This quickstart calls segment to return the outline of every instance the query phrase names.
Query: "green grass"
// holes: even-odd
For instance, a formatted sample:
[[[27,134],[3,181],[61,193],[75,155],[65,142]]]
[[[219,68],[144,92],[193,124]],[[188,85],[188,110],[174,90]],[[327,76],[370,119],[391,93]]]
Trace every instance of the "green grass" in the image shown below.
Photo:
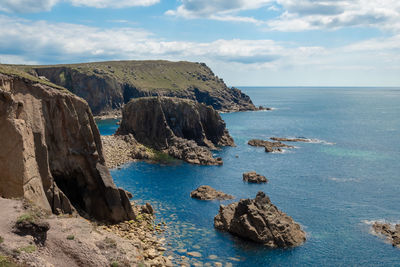
[[[75,239],[74,235],[68,235],[67,238],[67,240],[74,240]]]
[[[18,267],[19,265],[15,263],[12,259],[6,256],[2,255],[0,255],[0,267]]]
[[[37,219],[36,216],[31,213],[25,213],[18,217],[17,222],[18,223],[25,222],[23,221],[33,222]]]
[[[4,241],[4,239],[1,235],[0,237],[0,243],[1,245]]]
[[[61,90],[65,92],[69,92],[68,90],[63,87],[59,86],[48,81],[43,79],[41,79],[31,75],[19,67],[17,66],[0,64],[0,73],[13,76],[16,76],[27,79],[33,82],[36,82],[42,84]]]
[[[117,61],[56,65],[40,65],[32,66],[26,65],[12,66],[27,72],[37,69],[58,68],[61,72],[57,84],[61,85],[65,85],[67,77],[65,70],[59,68],[64,68],[84,74],[88,76],[95,76],[101,78],[115,79],[122,84],[127,84],[139,89],[152,91],[153,90],[185,90],[191,87],[195,87],[200,89],[209,91],[225,87],[224,82],[212,73],[212,71],[204,64],[182,61],[178,62],[174,62],[158,60],[159,61]]]
[[[120,264],[116,261],[114,261],[109,265],[112,267],[118,267],[119,265]]]
[[[17,249],[21,252],[32,253],[36,251],[36,246],[34,245],[28,245],[28,246]]]
[[[151,155],[151,159],[155,161],[155,162],[166,163],[166,164],[175,162],[177,160],[166,153],[152,148],[146,147],[145,147],[147,152]]]

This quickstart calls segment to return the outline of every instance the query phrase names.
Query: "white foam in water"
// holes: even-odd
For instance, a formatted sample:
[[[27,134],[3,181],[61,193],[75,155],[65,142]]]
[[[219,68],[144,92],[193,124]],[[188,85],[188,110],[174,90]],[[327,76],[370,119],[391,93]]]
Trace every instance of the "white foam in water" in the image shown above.
[[[332,181],[339,182],[360,182],[360,179],[356,178],[342,178],[332,177],[327,178]]]
[[[315,139],[307,139],[309,138],[305,139],[309,141],[309,143],[318,143],[328,145],[335,145],[335,143],[326,141],[325,140]]]

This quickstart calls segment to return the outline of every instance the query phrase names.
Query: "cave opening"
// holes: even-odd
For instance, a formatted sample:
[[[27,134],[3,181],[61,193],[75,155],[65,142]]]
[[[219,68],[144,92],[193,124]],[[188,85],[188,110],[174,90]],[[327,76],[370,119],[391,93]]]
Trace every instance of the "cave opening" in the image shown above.
[[[53,173],[53,177],[56,184],[59,188],[66,196],[74,207],[80,213],[87,210],[85,204],[84,197],[86,194],[86,185],[79,181],[84,181],[83,175],[79,173],[66,174],[56,172],[58,173]]]

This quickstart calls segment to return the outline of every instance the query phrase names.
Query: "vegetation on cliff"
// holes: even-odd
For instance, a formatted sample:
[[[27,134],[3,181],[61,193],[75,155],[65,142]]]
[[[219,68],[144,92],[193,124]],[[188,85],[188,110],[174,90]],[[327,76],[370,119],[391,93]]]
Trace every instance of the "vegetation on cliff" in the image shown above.
[[[14,66],[20,70],[38,77],[44,77],[53,83],[66,88],[87,101],[95,115],[111,112],[119,109],[132,98],[161,95],[192,99],[212,106],[218,111],[229,112],[243,110],[256,110],[249,97],[236,88],[228,88],[224,81],[214,74],[211,69],[203,63],[195,63],[182,61],[178,62],[160,61],[114,61],[76,64],[31,66],[26,65]]]

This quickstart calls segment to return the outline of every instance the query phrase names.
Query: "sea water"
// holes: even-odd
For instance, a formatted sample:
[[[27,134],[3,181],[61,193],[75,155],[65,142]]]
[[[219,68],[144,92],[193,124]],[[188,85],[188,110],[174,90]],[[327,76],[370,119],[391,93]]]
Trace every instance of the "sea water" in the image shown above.
[[[197,166],[179,162],[168,166],[141,162],[127,164],[111,171],[116,184],[132,192],[136,201],[141,204],[148,202],[155,208],[158,221],[164,221],[168,227],[165,233],[166,241],[176,257],[188,256],[184,250],[202,253],[200,258],[189,258],[191,263],[200,262],[204,264],[219,262],[242,266],[400,266],[400,249],[394,248],[383,239],[370,234],[370,222],[376,220],[400,222],[400,88],[254,88],[240,88],[250,96],[255,104],[272,107],[273,111],[244,112],[221,114],[237,146],[224,148],[214,154],[223,158],[224,166]],[[289,249],[269,249],[215,230],[213,226],[213,220],[221,204],[225,205],[243,198],[254,198],[258,191],[264,191],[275,205],[299,223],[307,233],[307,241],[300,247]],[[288,149],[281,153],[265,153],[264,149],[248,146],[247,141],[253,138],[266,139],[273,136],[282,137],[303,137],[315,140],[310,143],[293,143],[296,149]],[[234,195],[237,199],[226,201],[201,201],[190,198],[190,192],[201,185],[209,185],[218,190]],[[242,181],[242,173],[254,170],[270,179],[267,184],[247,184]],[[113,120],[98,125],[102,134],[110,134],[118,127]],[[218,259],[210,259],[209,255],[215,255]]]

